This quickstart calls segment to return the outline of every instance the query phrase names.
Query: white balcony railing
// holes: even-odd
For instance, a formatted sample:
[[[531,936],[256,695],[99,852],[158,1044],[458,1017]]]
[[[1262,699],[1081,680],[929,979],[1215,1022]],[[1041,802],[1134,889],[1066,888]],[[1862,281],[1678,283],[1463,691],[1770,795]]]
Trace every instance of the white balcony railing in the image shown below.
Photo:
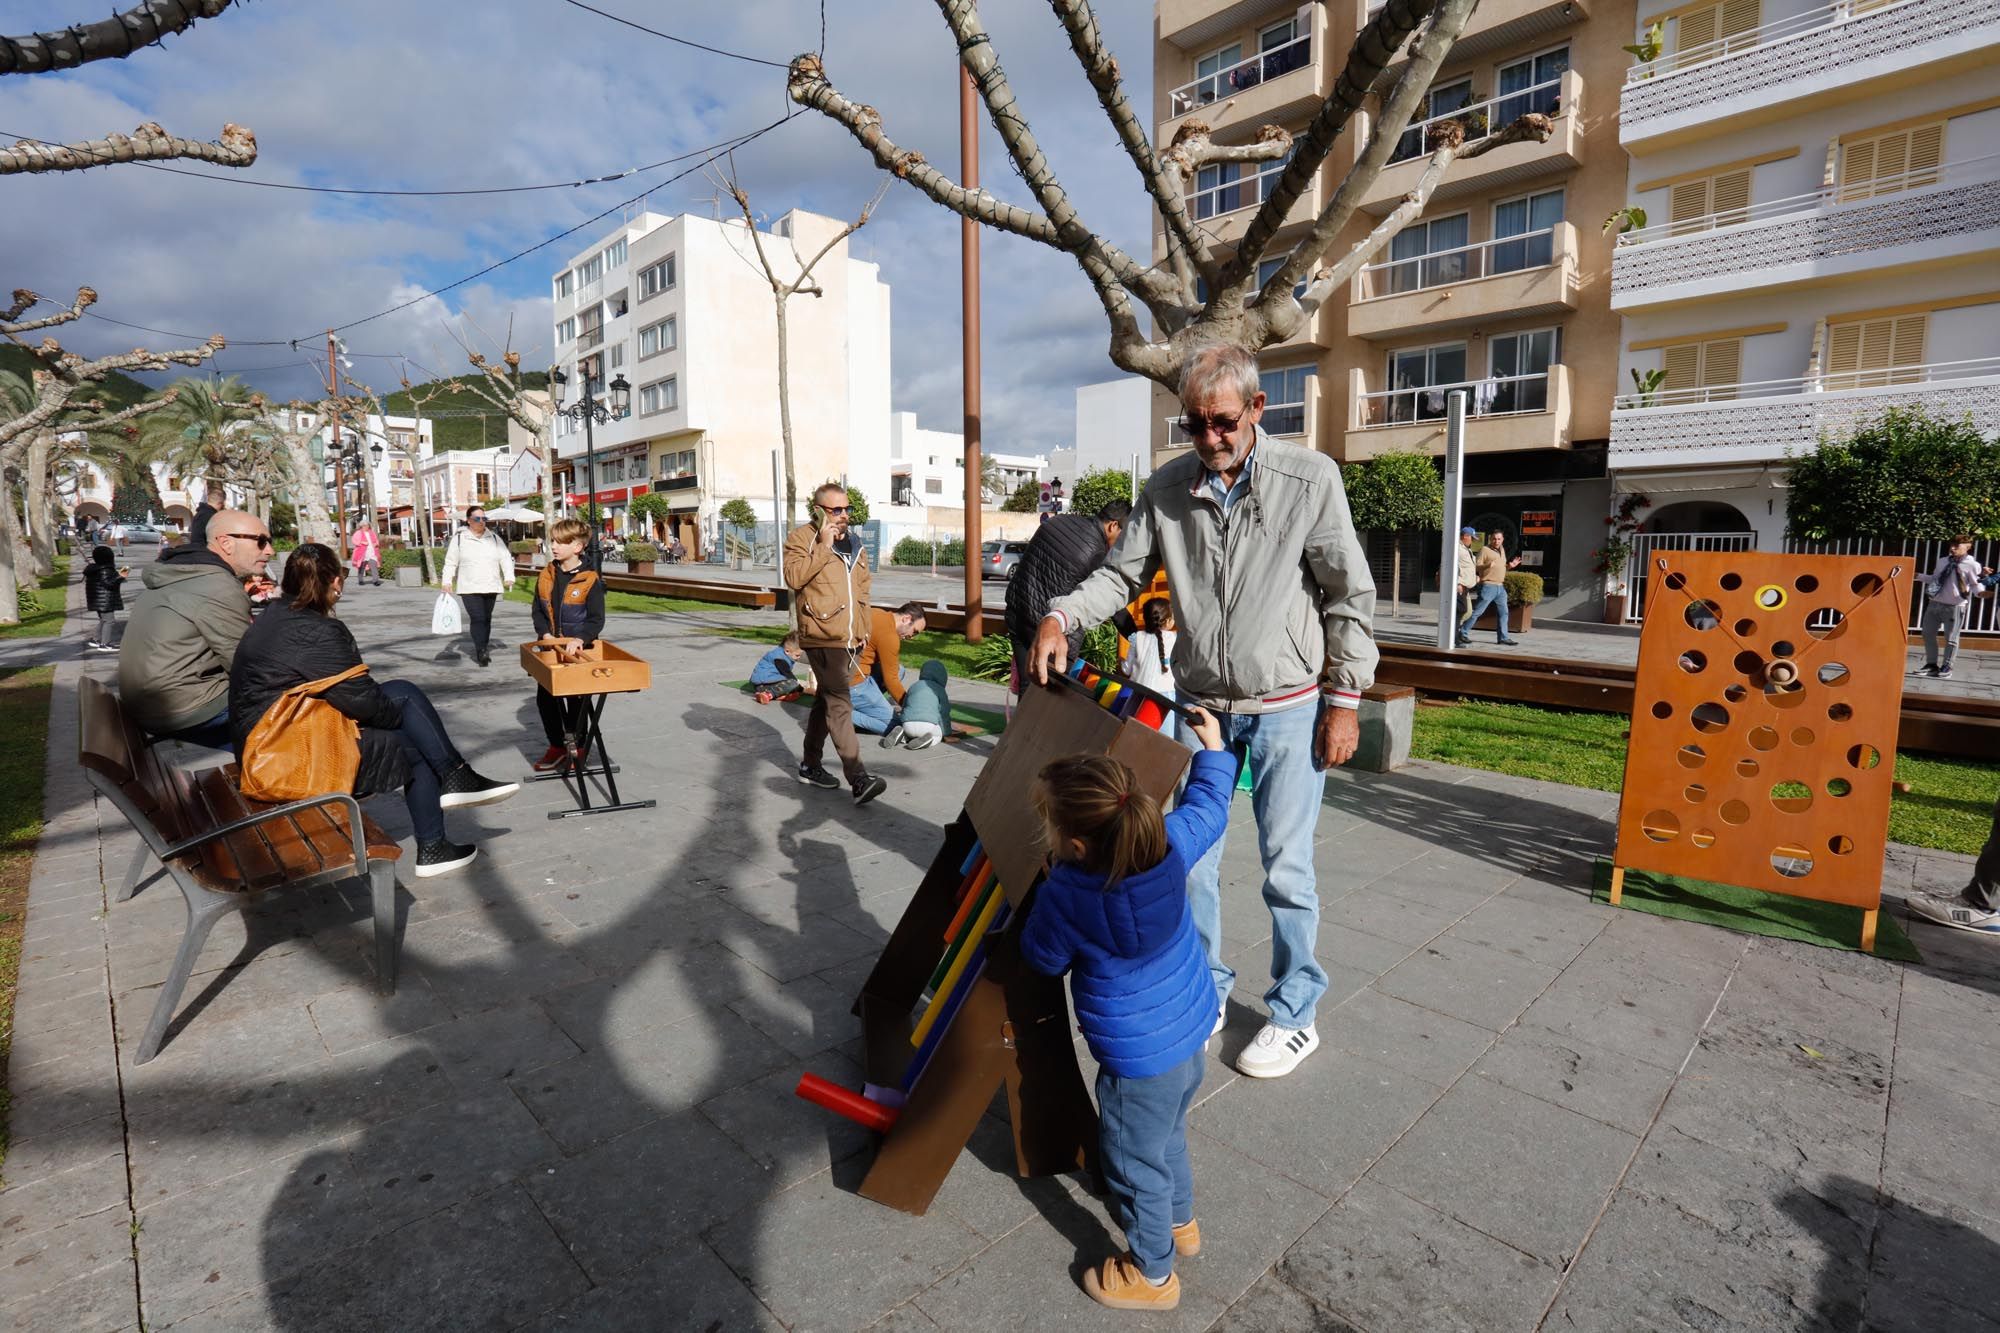
[[[1356,408],[1357,429],[1371,429],[1444,419],[1448,396],[1455,390],[1468,391],[1467,416],[1479,418],[1547,412],[1549,404],[1549,375],[1547,371],[1524,375],[1493,377],[1481,380],[1368,392],[1360,395]]]
[[[1651,62],[1637,62],[1627,70],[1626,86],[1784,40],[1842,24],[1861,14],[1885,10],[1901,4],[1921,3],[1921,0],[1836,0],[1836,3],[1777,18],[1761,26],[1681,50],[1664,52]]]
[[[1616,241],[1621,250],[1669,239],[1745,224],[1835,209],[1937,185],[1958,185],[2000,180],[2000,153],[1860,181],[1825,185],[1813,191],[1675,222],[1655,224],[1621,234]]]
[[[1614,411],[1646,412],[1658,409],[1849,391],[1936,383],[1946,381],[2000,376],[2000,356],[1941,363],[1899,366],[1771,380],[1656,391],[1647,395],[1627,394],[1614,399]]]
[[[1431,127],[1447,122],[1457,122],[1465,127],[1467,146],[1481,141],[1527,114],[1536,113],[1552,116],[1561,114],[1560,95],[1562,79],[1558,78],[1439,114],[1411,124],[1400,139],[1389,160],[1391,165],[1423,155],[1427,133]]]
[[[1288,41],[1173,89],[1170,94],[1170,114],[1177,117],[1311,64],[1311,32],[1305,32]]]
[[[1259,205],[1268,195],[1285,166],[1287,158],[1260,165],[1254,174],[1221,184],[1190,192],[1187,199],[1190,216],[1199,221]]]
[[[1365,266],[1360,272],[1360,300],[1370,300],[1415,292],[1510,273],[1548,267],[1556,261],[1555,228],[1542,230]]]
[[[1288,403],[1267,403],[1264,414],[1259,423],[1267,434],[1276,437],[1303,437],[1307,432],[1308,415],[1306,402],[1300,401]],[[1180,425],[1182,418],[1178,413],[1164,418],[1167,428],[1167,448],[1188,448],[1194,442]]]

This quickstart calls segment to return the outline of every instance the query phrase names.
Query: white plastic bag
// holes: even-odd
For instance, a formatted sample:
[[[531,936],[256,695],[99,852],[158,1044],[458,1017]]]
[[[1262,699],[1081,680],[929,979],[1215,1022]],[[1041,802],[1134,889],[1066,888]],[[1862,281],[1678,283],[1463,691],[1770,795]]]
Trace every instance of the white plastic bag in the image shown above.
[[[450,636],[459,634],[463,629],[460,602],[450,593],[440,593],[435,604],[432,621],[432,634]]]

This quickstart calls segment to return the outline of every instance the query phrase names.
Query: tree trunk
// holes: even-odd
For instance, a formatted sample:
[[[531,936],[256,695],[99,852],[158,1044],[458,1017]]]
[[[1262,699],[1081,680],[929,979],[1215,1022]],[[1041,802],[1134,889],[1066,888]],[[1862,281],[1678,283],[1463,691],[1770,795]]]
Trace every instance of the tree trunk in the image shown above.
[[[47,432],[38,432],[31,440],[23,467],[24,511],[30,554],[30,575],[38,579],[54,571],[55,548],[53,531],[50,477],[51,438]]]
[[[327,544],[333,540],[333,523],[326,502],[319,466],[312,459],[307,438],[291,432],[282,435],[284,453],[289,471],[289,487],[299,498],[295,501],[300,541]]]
[[[14,625],[20,623],[18,595],[17,553],[19,542],[17,507],[18,497],[14,486],[8,477],[9,467],[6,459],[0,459],[0,625]]]
[[[1400,532],[1392,534],[1392,578],[1391,619],[1401,619],[1400,590]]]
[[[786,310],[787,294],[781,290],[776,296],[778,395],[781,420],[781,432],[785,478],[785,511],[782,524],[778,529],[778,540],[781,544],[794,523],[796,510],[796,479],[792,423],[789,402],[788,333]]]
[[[433,572],[431,545],[432,532],[430,520],[431,509],[428,497],[422,491],[418,456],[414,448],[405,448],[402,454],[410,462],[412,470],[412,501],[413,515],[417,519],[420,559],[426,583],[437,582]]]

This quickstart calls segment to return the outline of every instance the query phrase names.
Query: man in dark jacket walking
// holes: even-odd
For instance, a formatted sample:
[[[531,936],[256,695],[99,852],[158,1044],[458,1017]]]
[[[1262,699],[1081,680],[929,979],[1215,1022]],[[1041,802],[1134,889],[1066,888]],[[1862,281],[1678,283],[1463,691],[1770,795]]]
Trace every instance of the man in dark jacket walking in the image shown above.
[[[120,657],[120,697],[125,709],[145,731],[214,748],[228,748],[232,742],[228,716],[229,672],[239,642],[252,621],[243,579],[264,573],[271,553],[271,539],[262,521],[245,511],[219,510],[209,519],[207,546],[175,549],[146,568],[142,581],[149,594],[139,602],[128,623]]]
[[[1027,677],[1027,655],[1041,621],[1055,598],[1071,593],[1103,563],[1111,546],[1116,542],[1132,509],[1125,500],[1112,500],[1094,515],[1068,514],[1056,516],[1041,525],[1007,581],[1005,623],[1013,647],[1016,694]],[[1082,628],[1073,633],[1069,652],[1072,660],[1080,655]]]

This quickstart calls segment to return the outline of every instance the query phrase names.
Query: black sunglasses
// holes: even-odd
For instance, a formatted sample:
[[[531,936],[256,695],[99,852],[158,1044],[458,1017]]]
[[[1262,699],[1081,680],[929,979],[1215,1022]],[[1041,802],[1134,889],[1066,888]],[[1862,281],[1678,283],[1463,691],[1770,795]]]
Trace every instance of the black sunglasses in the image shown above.
[[[1177,424],[1190,438],[1199,439],[1211,428],[1218,436],[1227,437],[1239,428],[1244,412],[1232,417],[1210,416],[1190,413],[1182,416]]]
[[[273,547],[273,539],[267,534],[228,533],[222,535],[234,539],[246,539],[253,540],[260,549]]]

